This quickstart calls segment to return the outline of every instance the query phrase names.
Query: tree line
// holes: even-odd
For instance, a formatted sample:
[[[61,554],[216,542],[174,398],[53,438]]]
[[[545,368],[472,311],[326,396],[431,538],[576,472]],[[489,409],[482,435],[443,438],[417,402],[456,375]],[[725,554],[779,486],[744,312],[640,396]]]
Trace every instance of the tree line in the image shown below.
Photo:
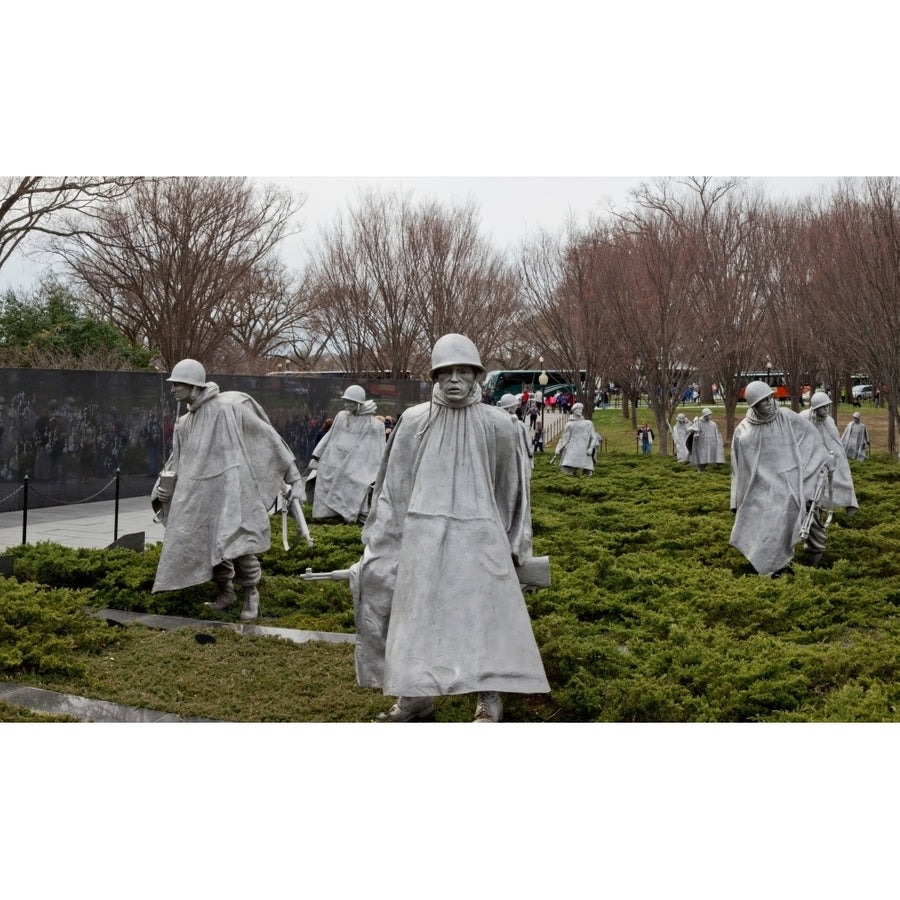
[[[313,238],[300,269],[288,268],[278,254],[285,238],[298,232],[304,197],[241,177],[44,177],[0,178],[0,267],[20,244],[45,254],[59,274],[30,298],[7,292],[0,315],[0,362],[6,365],[60,364],[61,352],[32,347],[24,354],[4,325],[26,306],[65,292],[82,317],[117,328],[130,352],[119,355],[120,368],[148,359],[164,370],[186,355],[202,359],[209,369],[253,375],[279,368],[426,373],[431,345],[443,333],[461,330],[475,341],[488,368],[533,368],[540,356],[552,370],[587,373],[587,385],[615,381],[622,389],[626,416],[645,398],[656,421],[660,452],[666,454],[667,428],[687,387],[699,377],[703,402],[711,402],[714,383],[724,400],[728,436],[733,429],[744,373],[771,367],[784,372],[795,409],[804,386],[822,384],[836,398],[855,372],[866,372],[889,401],[889,450],[895,450],[896,398],[900,389],[900,261],[899,182],[893,177],[843,179],[831,192],[790,202],[773,202],[744,178],[657,178],[636,188],[623,208],[610,207],[583,226],[571,222],[558,233],[543,232],[503,254],[481,233],[478,207],[472,202],[448,205],[395,192],[364,192]],[[595,397],[590,389],[582,399],[590,412]],[[103,364],[96,351],[90,364]]]

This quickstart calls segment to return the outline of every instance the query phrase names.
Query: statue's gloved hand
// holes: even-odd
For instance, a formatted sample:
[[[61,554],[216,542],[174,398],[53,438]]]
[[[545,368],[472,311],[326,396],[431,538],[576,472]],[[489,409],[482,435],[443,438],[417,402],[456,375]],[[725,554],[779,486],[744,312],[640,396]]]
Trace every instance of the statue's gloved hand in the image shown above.
[[[836,454],[832,451],[828,451],[828,456],[826,459],[825,464],[827,468],[829,473],[833,472],[836,468],[837,460]]]
[[[308,468],[311,469],[318,469],[319,460],[313,456],[310,460]]]
[[[171,502],[172,496],[172,491],[169,490],[160,486],[157,486],[156,491],[156,496],[159,501],[163,503],[167,503]]]

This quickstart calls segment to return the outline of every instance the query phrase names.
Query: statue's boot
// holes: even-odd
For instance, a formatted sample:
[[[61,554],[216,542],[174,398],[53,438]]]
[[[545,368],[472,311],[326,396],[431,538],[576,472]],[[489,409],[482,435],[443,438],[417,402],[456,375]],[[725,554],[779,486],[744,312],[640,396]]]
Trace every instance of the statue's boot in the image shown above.
[[[503,706],[498,692],[479,692],[478,697],[474,722],[501,722],[503,714]]]
[[[259,614],[260,597],[257,586],[246,586],[244,589],[244,603],[239,617],[241,622],[248,622],[257,618]]]
[[[215,600],[205,602],[205,606],[213,610],[221,611],[229,607],[237,601],[237,596],[231,581],[218,582],[220,589],[219,593]]]
[[[433,697],[399,697],[387,713],[379,713],[376,721],[385,722],[407,722],[419,720],[433,714],[434,710]]]

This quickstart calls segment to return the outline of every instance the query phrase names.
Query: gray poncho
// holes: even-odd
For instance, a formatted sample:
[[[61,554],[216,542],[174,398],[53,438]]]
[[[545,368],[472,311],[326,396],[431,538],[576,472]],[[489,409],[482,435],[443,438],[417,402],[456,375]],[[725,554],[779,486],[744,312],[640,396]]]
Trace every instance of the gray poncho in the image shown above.
[[[595,431],[592,423],[580,416],[573,416],[565,426],[556,448],[556,452],[560,455],[560,469],[574,471],[581,469],[593,472],[594,464],[592,452],[599,443],[599,436]]]
[[[269,510],[285,482],[299,478],[292,451],[270,423],[264,411],[249,395],[239,392],[221,392],[214,382],[207,383],[186,414],[178,419],[174,432],[172,453],[164,468],[178,474],[172,499],[163,515],[166,531],[152,591],[179,589],[211,580],[213,567],[223,561],[266,551],[271,546]],[[155,486],[150,498],[159,509]]]
[[[870,445],[866,426],[862,422],[852,419],[846,427],[841,437],[841,442],[846,454],[849,459],[863,460],[867,458],[867,450]]]
[[[367,503],[369,489],[375,480],[386,444],[384,424],[374,416],[376,405],[370,400],[362,404],[359,413],[353,414],[344,410],[337,413],[330,429],[314,448],[312,456],[319,458],[312,512],[313,519],[340,517],[347,523],[356,522]]]
[[[523,448],[519,424],[502,410],[482,403],[478,385],[463,403],[451,405],[435,385],[432,401],[406,410],[393,430],[376,483],[371,512],[362,533],[365,555],[350,571],[356,605],[358,683],[397,696],[427,696],[492,691],[529,693],[550,691],[514,565],[531,559],[532,544],[527,455]]]
[[[769,575],[787,566],[793,557],[806,507],[806,500],[812,497],[818,473],[829,456],[815,426],[791,410],[778,408],[770,418],[762,419],[752,407],[734,431],[731,452],[731,510],[737,510],[729,542],[744,555],[759,574]]]
[[[693,434],[688,442],[690,449],[690,463],[694,465],[724,464],[724,446],[721,434],[715,422],[700,417],[690,426],[689,432]]]
[[[680,413],[674,426],[669,426],[673,437],[676,460],[680,462],[688,462],[690,457],[690,452],[687,446],[687,439],[690,428],[690,423],[685,415]]]
[[[816,415],[814,410],[808,409],[798,414],[809,421],[817,430],[826,449],[834,454],[835,465],[832,475],[830,497],[827,491],[823,496],[821,505],[826,506],[844,507],[851,516],[859,509],[848,461],[836,426],[831,416],[820,417]]]

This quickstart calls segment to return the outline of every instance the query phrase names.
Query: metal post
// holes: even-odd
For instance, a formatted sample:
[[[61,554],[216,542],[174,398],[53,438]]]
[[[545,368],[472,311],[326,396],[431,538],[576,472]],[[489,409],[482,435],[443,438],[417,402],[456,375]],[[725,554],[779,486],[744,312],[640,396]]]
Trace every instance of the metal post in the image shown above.
[[[26,473],[24,477],[23,488],[23,514],[22,537],[22,543],[23,545],[27,543],[27,522],[28,500],[28,495],[29,477]]]
[[[114,527],[114,542],[117,541],[118,535],[119,504],[120,482],[120,470],[118,467],[116,471],[115,488],[115,504]]]

